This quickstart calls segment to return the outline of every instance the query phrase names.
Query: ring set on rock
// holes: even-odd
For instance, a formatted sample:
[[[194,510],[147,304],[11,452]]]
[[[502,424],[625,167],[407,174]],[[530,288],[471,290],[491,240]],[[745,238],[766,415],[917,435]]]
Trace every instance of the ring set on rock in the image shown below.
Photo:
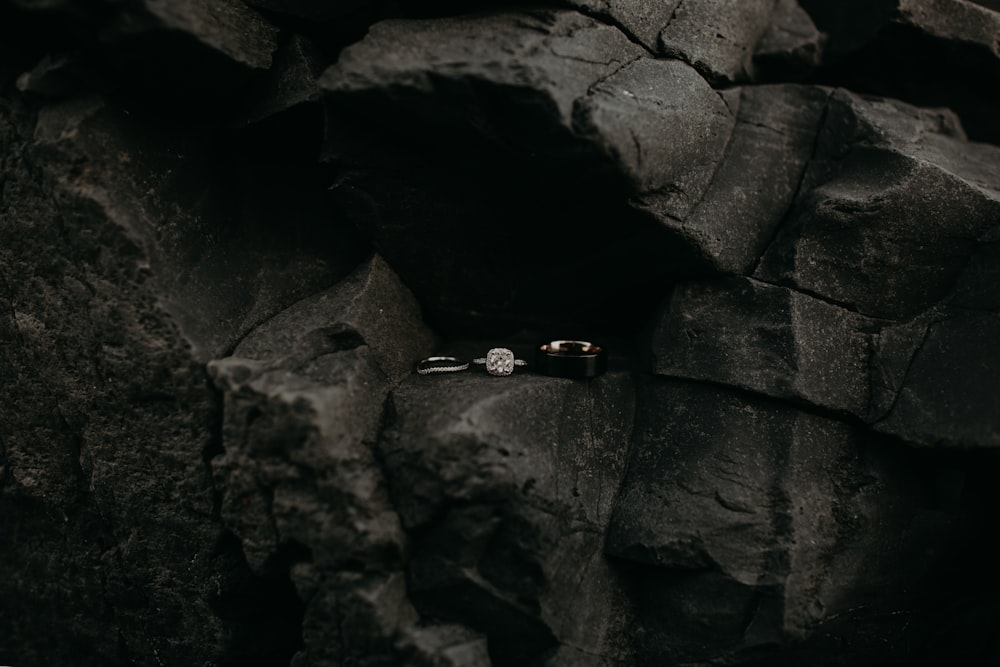
[[[605,372],[607,352],[604,347],[587,341],[571,340],[554,340],[537,347],[535,351],[535,368],[543,374],[551,376],[580,379],[595,377]],[[525,360],[516,358],[513,352],[507,348],[491,348],[485,357],[473,359],[471,364],[484,365],[488,373],[495,376],[507,376],[513,374],[515,368],[529,365]],[[469,363],[452,356],[433,356],[424,359],[417,364],[416,373],[423,375],[440,374],[464,371],[471,367]]]

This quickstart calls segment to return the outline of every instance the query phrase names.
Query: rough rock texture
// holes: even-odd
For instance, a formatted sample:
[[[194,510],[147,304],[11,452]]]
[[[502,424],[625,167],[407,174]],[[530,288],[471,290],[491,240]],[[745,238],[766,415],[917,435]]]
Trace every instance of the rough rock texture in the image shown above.
[[[828,91],[811,87],[783,85],[743,88],[733,102],[738,107],[736,124],[725,151],[709,185],[692,211],[674,224],[709,257],[712,267],[725,272],[744,273],[754,266],[773,237],[799,191],[807,164],[814,153],[818,129],[825,114]]]
[[[628,473],[610,523],[607,553],[654,568],[641,575],[637,600],[637,659],[640,664],[725,664],[775,643],[824,643],[828,625],[869,624],[865,631],[877,637],[893,628],[892,614],[908,614],[913,622],[890,649],[860,633],[852,634],[836,655],[810,658],[820,664],[856,664],[859,657],[872,664],[879,655],[905,658],[903,648],[931,622],[924,616],[934,597],[931,590],[920,590],[944,544],[960,538],[958,507],[926,499],[919,490],[933,484],[938,473],[913,455],[844,423],[722,388],[676,381],[654,380],[642,385]]]
[[[752,77],[752,61],[754,48],[767,30],[776,6],[776,0],[683,0],[677,3],[669,23],[665,25],[659,36],[660,47],[665,54],[681,58],[692,65],[710,80],[717,83],[728,83],[746,80]]]
[[[995,120],[995,110],[1000,99],[1000,49],[996,37],[1000,24],[1000,10],[965,0],[889,0],[831,3],[814,0],[801,0],[802,6],[810,13],[816,24],[829,37],[824,66],[819,73],[821,78],[858,91],[900,98],[922,106],[948,107],[959,113],[970,136],[978,140],[999,143],[1000,131]]]
[[[674,226],[658,225],[649,213],[668,221],[685,216],[710,182],[716,162],[705,159],[706,147],[721,156],[734,120],[725,102],[692,68],[678,61],[651,59],[615,29],[574,13],[548,11],[452,19],[384,22],[375,25],[363,41],[347,49],[320,82],[338,113],[332,122],[341,128],[330,149],[357,168],[338,183],[341,200],[355,222],[373,235],[380,249],[439,320],[473,309],[486,319],[519,318],[529,325],[552,319],[553,309],[565,320],[593,319],[609,309],[624,317],[619,304],[661,268],[627,267],[635,253],[649,250],[688,265],[703,261]],[[559,254],[524,238],[554,216],[569,219],[581,234],[564,236]],[[598,291],[582,300],[572,294],[555,304],[537,285],[592,280]],[[438,141],[441,161],[425,160],[427,141]],[[623,219],[618,229],[600,230],[607,217]],[[485,217],[493,224],[469,225],[469,220]],[[419,235],[400,235],[401,224]]]
[[[265,174],[274,187],[273,167],[226,168],[226,174],[213,176],[213,151],[160,121],[154,124],[99,98],[89,97],[47,106],[35,116],[17,102],[3,101],[0,122],[4,161],[0,264],[3,396],[2,449],[3,560],[11,568],[3,578],[2,612],[5,628],[4,662],[66,664],[151,663],[156,655],[166,662],[195,663],[236,649],[226,647],[247,633],[234,629],[228,603],[253,588],[281,594],[280,583],[250,576],[238,553],[228,546],[216,517],[214,494],[204,459],[215,445],[219,405],[201,366],[266,317],[347,273],[358,253],[347,235],[335,239],[304,224],[322,211],[306,197],[298,202],[284,234],[259,224],[279,190],[246,189]],[[282,622],[264,631],[254,648],[269,656],[281,643]],[[251,611],[240,622],[264,622],[281,607]],[[54,645],[42,627],[60,633],[66,640]],[[263,243],[275,251],[266,258],[251,250]]]
[[[900,319],[914,316],[944,298],[976,249],[979,239],[993,233],[1000,222],[1000,151],[994,146],[966,142],[953,117],[942,112],[921,110],[887,100],[865,99],[839,90],[832,96],[819,147],[790,220],[768,249],[755,275],[766,280],[786,283],[848,306],[870,316]]]
[[[410,372],[411,360],[429,354],[434,338],[420,321],[418,305],[383,261],[377,257],[330,290],[301,301],[258,327],[229,356],[210,365],[210,370],[225,399],[221,454],[211,460],[224,523],[238,538],[252,570],[261,573],[285,556],[296,560],[290,576],[304,604],[303,647],[293,664],[336,663],[381,654],[391,657],[394,635],[417,620],[406,596],[401,570],[407,541],[393,507],[373,447],[382,420],[382,404],[390,387]],[[337,619],[337,626],[326,625],[329,618]]]
[[[628,645],[621,639],[628,615],[594,613],[594,609],[625,610],[626,602],[618,575],[603,556],[604,531],[624,470],[632,417],[632,387],[627,374],[615,373],[590,383],[543,377],[497,378],[481,373],[464,377],[412,377],[393,393],[389,422],[378,447],[404,527],[415,535],[409,573],[412,601],[424,615],[467,624],[488,637],[493,664],[577,664],[586,655],[599,664],[628,663]],[[594,604],[567,606],[569,600],[589,600]]]
[[[653,334],[654,371],[660,375],[711,381],[742,388],[779,398],[802,400],[823,408],[848,412],[863,418],[872,418],[871,372],[884,366],[872,360],[878,344],[879,326],[870,319],[805,294],[744,278],[735,278],[717,282],[686,283],[675,288],[666,312]],[[918,337],[909,348],[897,351],[909,360],[920,341]],[[897,386],[902,378],[886,378],[882,383]]]
[[[605,666],[994,665],[1000,592],[992,538],[1000,470],[1000,148],[996,3],[932,0],[868,2],[571,0],[552,5],[426,0],[419,2],[0,0],[0,665]],[[531,364],[537,343],[558,338],[595,340],[610,348],[609,373],[587,381],[545,377]],[[530,362],[499,378],[476,366],[456,374],[417,375],[416,362],[431,353],[471,360],[500,345]]]
[[[767,30],[757,44],[753,57],[753,63],[756,76],[764,81],[776,79],[783,80],[803,78],[812,73],[821,63],[826,44],[826,35],[818,30],[809,15],[802,8],[797,0],[779,0]]]

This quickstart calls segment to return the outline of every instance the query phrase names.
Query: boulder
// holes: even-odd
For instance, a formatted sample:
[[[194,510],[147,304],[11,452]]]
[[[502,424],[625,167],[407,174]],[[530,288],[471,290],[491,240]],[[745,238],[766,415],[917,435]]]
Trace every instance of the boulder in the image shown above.
[[[908,442],[926,446],[969,448],[979,447],[994,448],[1000,446],[1000,421],[996,418],[1000,411],[1000,357],[993,342],[1000,331],[1000,312],[958,311],[928,325],[922,344],[912,357],[896,399],[886,417],[877,423],[876,429],[902,438]]]
[[[616,612],[624,602],[617,578],[602,555],[604,531],[624,468],[631,417],[631,390],[627,374],[613,373],[585,382],[533,375],[518,370],[512,377],[495,377],[479,372],[446,376],[412,376],[391,394],[390,416],[379,443],[379,451],[404,528],[413,536],[408,586],[415,606],[423,615],[466,625],[488,637],[492,665],[525,664],[563,646],[613,662],[628,658],[620,641],[623,620]],[[587,598],[587,606],[573,603]]]
[[[278,29],[240,0],[210,0],[206,2],[189,1],[164,3],[153,0],[138,0],[137,2],[119,3],[112,14],[99,20],[100,39],[112,53],[111,64],[125,74],[131,86],[147,94],[166,83],[172,88],[203,96],[230,93],[256,73],[270,69],[273,54],[277,47]],[[150,78],[158,80],[154,86]]]
[[[1000,103],[1000,48],[995,39],[1000,23],[1000,13],[994,2],[961,0],[889,0],[831,3],[814,0],[800,0],[821,31],[828,35],[825,64],[817,73],[818,80],[849,88],[858,92],[897,98],[923,107],[948,107],[958,114],[970,136],[978,141],[998,143],[1000,136],[995,120]]]
[[[279,232],[272,227],[265,195],[252,213],[243,214],[248,193],[237,170],[226,174],[205,136],[163,124],[94,96],[45,105],[36,116],[18,101],[5,98],[0,107],[4,199],[0,219],[0,320],[3,414],[0,424],[0,495],[5,535],[32,535],[4,543],[2,561],[39,576],[4,577],[2,618],[17,618],[24,660],[65,662],[166,661],[189,665],[240,650],[227,643],[258,621],[262,627],[246,645],[273,656],[289,651],[288,630],[298,600],[285,598],[280,565],[253,574],[217,519],[215,493],[204,463],[217,444],[218,397],[206,383],[204,360],[223,351],[260,320],[347,273],[360,253],[341,240],[331,246],[305,224],[317,216],[311,196],[283,210],[302,214]],[[232,604],[250,590],[268,591],[270,609],[254,604],[232,613]],[[61,632],[67,641],[54,649],[42,627]],[[253,249],[262,243],[271,250],[266,258]]]
[[[805,294],[745,278],[733,278],[710,282],[685,283],[676,287],[652,335],[653,371],[658,375],[708,381],[733,386],[781,399],[806,402],[835,411],[847,412],[867,420],[880,415],[868,415],[872,407],[870,365],[878,343],[879,326],[870,319]],[[918,336],[902,353],[907,360],[920,343]]]
[[[74,175],[103,160],[119,159],[111,137],[103,135],[91,162],[50,160],[53,137],[40,136],[54,116],[39,121],[33,138],[34,117],[19,104],[6,98],[0,105],[0,146],[3,156],[3,198],[0,210],[0,418],[0,528],[5,536],[0,547],[4,576],[0,578],[0,614],[4,627],[3,660],[39,663],[86,664],[163,660],[188,664],[221,652],[228,623],[213,611],[214,595],[205,584],[217,574],[220,589],[228,588],[230,568],[220,566],[220,529],[212,519],[214,495],[204,467],[204,453],[211,445],[215,396],[206,388],[204,372],[170,315],[158,304],[159,291],[149,277],[148,256],[140,240],[113,215],[79,193]],[[60,143],[72,153],[84,136],[83,120],[91,116],[93,106],[61,109],[69,123]],[[63,641],[52,643],[49,632],[57,632]]]
[[[741,274],[751,271],[784,220],[800,190],[806,168],[814,153],[817,134],[826,111],[828,91],[816,87],[789,85],[746,86],[730,96],[736,123],[721,158],[714,166],[710,184],[701,191],[697,202],[689,212],[674,215],[658,213],[657,218],[669,228],[675,229],[700,251],[711,268],[720,272]]]
[[[904,643],[935,623],[922,616],[889,648],[878,638],[881,632],[900,632],[891,614],[920,614],[935,594],[923,584],[960,532],[960,508],[950,503],[926,505],[915,491],[948,475],[906,449],[879,440],[842,422],[717,386],[663,379],[640,385],[636,425],[628,470],[609,525],[606,549],[608,554],[643,566],[633,572],[632,596],[637,609],[633,634],[641,664],[743,664],[765,646],[788,645],[805,663],[817,659],[824,664],[848,664],[860,656],[869,661],[888,654],[898,659]],[[824,656],[828,632],[843,650],[835,662]]]
[[[618,30],[571,11],[539,11],[420,21],[387,21],[376,25],[363,41],[347,49],[320,81],[333,114],[330,155],[353,166],[334,186],[340,204],[379,246],[421,300],[433,323],[446,328],[455,320],[467,327],[499,319],[535,328],[561,323],[636,318],[639,287],[668,271],[707,263],[671,221],[686,216],[708,186],[732,129],[734,116],[722,98],[690,67],[678,61],[649,59]],[[555,299],[538,285],[593,284],[594,290]],[[434,142],[433,160],[426,159],[428,142]],[[635,262],[636,253],[651,260]]]
[[[390,387],[412,371],[414,363],[430,351],[434,339],[422,324],[414,299],[382,259],[377,256],[331,289],[295,304],[256,328],[225,358],[210,363],[210,372],[225,401],[221,449],[211,460],[223,523],[238,539],[253,571],[264,572],[287,550],[295,550],[298,565],[289,571],[303,601],[306,644],[296,659],[302,664],[336,664],[362,656],[379,656],[391,665],[396,643],[417,619],[407,597],[401,571],[408,545],[373,448],[383,416],[383,403]]]
[[[769,81],[778,81],[799,80],[811,75],[822,62],[827,36],[818,29],[807,12],[802,8],[797,0],[779,0],[772,17],[771,24],[758,42],[753,57],[754,72],[758,80]]]
[[[753,77],[752,62],[755,48],[770,26],[777,4],[776,0],[754,0],[750,2],[737,0],[685,0],[677,2],[670,20],[659,34],[659,50],[666,55],[680,58],[689,63],[714,84],[727,84],[749,80]]]
[[[810,163],[796,208],[767,250],[755,275],[766,281],[790,285],[871,316],[898,320],[911,318],[943,300],[976,250],[980,240],[995,229],[1000,211],[1000,149],[993,146],[966,142],[953,116],[943,111],[923,110],[886,99],[865,98],[839,90],[832,95],[816,158]]]
[[[322,193],[309,190],[319,176],[315,171],[282,165],[265,165],[218,158],[212,138],[165,125],[151,129],[149,120],[98,97],[86,97],[44,107],[35,126],[32,152],[45,162],[52,182],[89,215],[106,216],[141,252],[130,271],[140,280],[154,280],[161,307],[170,314],[200,361],[221,355],[259,323],[299,299],[324,288],[349,273],[368,251],[343,224],[330,221],[331,210]],[[262,243],[271,249],[265,258],[253,249]],[[276,218],[287,223],[277,230],[272,224]]]

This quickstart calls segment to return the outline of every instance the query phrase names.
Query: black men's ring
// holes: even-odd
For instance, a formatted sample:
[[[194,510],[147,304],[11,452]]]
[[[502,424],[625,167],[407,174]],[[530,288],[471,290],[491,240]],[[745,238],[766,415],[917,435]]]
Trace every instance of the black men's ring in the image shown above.
[[[595,377],[605,372],[606,368],[607,351],[604,347],[587,341],[571,340],[553,340],[538,347],[536,351],[536,367],[538,371],[546,375],[569,378],[580,379]]]

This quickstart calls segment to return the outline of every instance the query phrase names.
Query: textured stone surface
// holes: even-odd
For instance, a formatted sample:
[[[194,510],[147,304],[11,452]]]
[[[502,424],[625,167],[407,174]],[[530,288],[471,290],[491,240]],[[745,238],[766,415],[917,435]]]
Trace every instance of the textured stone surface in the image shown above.
[[[618,26],[650,51],[655,53],[659,48],[658,37],[663,28],[669,24],[682,0],[669,0],[665,2],[659,2],[655,0],[573,0],[569,4],[585,12],[598,15]]]
[[[770,25],[757,44],[753,57],[754,70],[757,77],[762,80],[784,80],[802,78],[810,74],[821,64],[827,36],[816,27],[808,13],[804,11],[797,0],[779,0],[772,16]]]
[[[660,48],[665,54],[681,58],[692,65],[711,81],[718,83],[732,83],[752,78],[752,58],[755,47],[768,28],[777,4],[776,0],[683,0],[678,2],[669,23],[665,25],[659,36]]]
[[[954,314],[928,327],[922,345],[912,358],[896,401],[886,418],[877,424],[878,430],[902,437],[907,441],[931,446],[1000,447],[1000,377],[997,373],[1000,364],[994,343],[1000,330],[1000,317],[997,313],[966,312]]]
[[[253,92],[249,106],[245,114],[244,122],[250,123],[264,121],[311,104],[318,104],[319,96],[317,80],[325,66],[326,60],[312,42],[303,37],[296,35],[275,52],[273,65],[269,70],[266,77]]]
[[[337,193],[360,227],[365,228],[438,320],[471,310],[487,320],[504,313],[531,325],[611,317],[629,317],[620,304],[630,303],[637,287],[666,268],[650,261],[648,270],[631,262],[636,252],[671,257],[681,266],[706,263],[673,221],[686,216],[708,187],[735,120],[723,99],[692,69],[679,61],[652,60],[616,30],[573,12],[536,12],[440,20],[396,21],[377,24],[362,42],[348,49],[320,81],[342,129],[330,149],[360,167],[338,183]],[[556,215],[580,233],[559,235],[558,247],[530,242],[531,234]],[[536,285],[580,282],[593,283],[594,292],[566,295],[555,302]],[[424,160],[426,141],[439,141],[438,161]],[[400,235],[401,226],[421,231],[419,235]],[[399,54],[385,60],[374,56],[386,52]]]
[[[638,661],[644,664],[727,664],[739,655],[791,638],[823,641],[824,624],[841,625],[846,617],[891,626],[891,613],[920,613],[932,594],[914,587],[943,555],[935,546],[953,538],[959,522],[955,507],[928,505],[913,492],[933,482],[937,473],[908,452],[876,442],[850,425],[716,387],[662,380],[642,385],[628,473],[612,517],[607,540],[608,554],[653,567],[639,577],[636,594]],[[874,628],[839,629],[842,645],[837,664],[849,664],[853,652],[872,659],[887,648],[868,645],[864,635]],[[927,621],[916,616],[911,632],[918,633]]]
[[[380,257],[376,257],[333,288],[295,304],[259,326],[236,347],[232,356],[211,363],[211,375],[225,397],[221,454],[211,460],[224,523],[238,537],[251,569],[263,571],[289,551],[298,563],[290,572],[304,606],[303,647],[293,664],[335,664],[372,655],[391,661],[397,637],[416,623],[401,571],[408,542],[392,504],[373,448],[381,425],[384,399],[394,383],[411,372],[413,360],[429,354],[434,338],[421,323],[416,302]]]
[[[306,191],[303,185],[318,176],[300,168],[262,164],[226,164],[226,173],[213,172],[212,141],[206,135],[186,137],[179,127],[148,130],[148,121],[136,120],[126,110],[93,96],[46,107],[39,115],[32,144],[33,153],[45,164],[51,179],[92,214],[108,217],[141,252],[134,269],[137,280],[154,273],[161,307],[173,316],[201,360],[216,356],[275,311],[346,274],[365,250],[347,231],[325,221],[330,212],[322,196]],[[269,224],[275,214],[288,221],[283,232],[276,232]],[[264,258],[252,250],[262,242],[274,251]],[[263,181],[271,184],[266,191],[258,186]],[[257,286],[247,291],[248,280]]]
[[[888,100],[867,99],[839,90],[832,97],[817,156],[808,169],[803,193],[791,217],[767,251],[755,275],[769,281],[783,282],[856,309],[866,315],[900,319],[914,316],[944,298],[975,251],[979,240],[997,227],[1000,210],[1000,151],[995,146],[965,142],[952,116],[939,111],[921,110]]]
[[[213,446],[218,405],[199,362],[228,345],[259,319],[342,275],[347,256],[309,232],[313,251],[294,250],[297,223],[277,237],[247,215],[239,238],[225,221],[248,201],[233,195],[240,178],[211,179],[212,152],[185,144],[185,138],[95,97],[47,106],[36,118],[17,103],[0,105],[4,162],[2,229],[2,343],[4,535],[25,537],[3,541],[4,560],[24,575],[4,576],[4,618],[16,619],[22,644],[7,661],[96,663],[162,660],[188,663],[226,652],[230,636],[240,641],[227,605],[248,587],[275,592],[274,612],[249,611],[240,618],[267,626],[249,646],[268,656],[279,647],[287,621],[267,622],[269,613],[282,613],[280,586],[267,575],[254,578],[223,540],[203,457]],[[57,628],[67,639],[55,650],[39,627]],[[276,252],[268,260],[248,250],[264,239]]]
[[[825,408],[849,412],[863,418],[871,418],[870,363],[878,343],[879,326],[868,318],[794,291],[743,278],[711,283],[689,283],[677,287],[653,336],[654,371],[661,375],[719,382],[783,399],[803,400]],[[908,360],[920,341],[899,352]]]
[[[252,0],[197,3],[0,0],[0,665],[589,666],[987,665],[996,662],[1000,591],[991,530],[998,499],[1000,279],[998,80],[994,1],[867,2],[574,0],[542,9],[505,2]],[[588,337],[610,348],[609,373],[588,382],[549,378],[524,367],[501,379],[478,368],[451,375],[417,376],[414,363],[431,352],[471,359],[502,345],[528,360],[541,340]]]
[[[713,268],[729,273],[745,273],[755,265],[785,217],[799,191],[806,167],[814,152],[817,133],[825,113],[828,92],[819,88],[785,85],[744,87],[734,102],[738,106],[736,125],[710,184],[693,210],[679,221],[666,221],[667,225],[675,226],[709,258]]]
[[[246,4],[257,9],[314,21],[326,21],[346,15],[368,4],[359,0],[247,0]]]
[[[436,20],[383,21],[373,26],[364,40],[344,50],[336,64],[322,76],[320,84],[338,104],[360,106],[367,113],[372,101],[389,102],[386,112],[399,123],[400,116],[416,116],[405,120],[420,122],[432,131],[459,132],[471,124],[473,129],[481,128],[520,149],[543,152],[566,150],[566,142],[573,139],[575,105],[593,86],[639,58],[644,52],[616,29],[571,11],[541,11],[474,16]],[[495,89],[497,107],[480,98],[480,88]],[[429,108],[421,99],[431,97]],[[531,140],[546,137],[545,143]]]
[[[920,106],[950,108],[959,114],[970,136],[979,141],[1000,142],[1000,132],[995,121],[996,109],[1000,100],[1000,48],[995,39],[1000,23],[1000,10],[988,3],[962,0],[889,0],[831,3],[813,0],[801,0],[801,4],[812,16],[819,28],[829,36],[826,63],[819,73],[819,78],[857,91],[904,99]]]
[[[172,32],[189,36],[208,51],[219,54],[240,67],[262,70],[270,67],[272,53],[276,46],[277,30],[244,3],[236,0],[211,0],[207,2],[158,2],[154,0],[142,0],[122,6],[106,35],[107,40],[116,40],[139,36],[147,38]]]
[[[589,383],[527,375],[520,371],[507,379],[479,374],[435,377],[414,375],[392,394],[390,419],[378,447],[404,527],[415,535],[410,570],[410,591],[420,613],[469,625],[489,637],[492,664],[525,664],[560,646],[559,655],[595,655],[611,664],[628,658],[620,637],[626,617],[594,611],[623,608],[624,600],[617,575],[602,556],[603,533],[624,469],[632,412],[632,390],[626,374],[613,373]],[[583,599],[594,601],[593,605],[576,604]]]
[[[532,326],[629,317],[639,287],[666,268],[652,261],[640,272],[624,270],[638,253],[677,257],[679,264],[702,261],[672,227],[659,225],[657,216],[683,216],[696,203],[715,171],[715,160],[705,160],[705,148],[721,156],[734,119],[725,103],[694,70],[681,62],[652,60],[616,30],[581,15],[566,11],[491,15],[457,19],[385,22],[376,25],[363,41],[347,50],[321,80],[331,106],[338,110],[332,149],[359,167],[338,182],[335,192],[358,226],[368,231],[438,323],[457,318],[468,327],[470,311],[486,323],[504,317]],[[580,232],[560,235],[556,245],[532,241],[533,233],[557,217]],[[566,293],[556,302],[537,286],[581,282],[593,284],[592,292]],[[439,141],[433,160],[425,160],[427,141]],[[374,56],[388,52],[399,54],[388,60]],[[418,235],[400,234],[402,228],[419,231]],[[637,194],[631,205],[625,194]]]
[[[69,663],[81,651],[80,664],[153,660],[154,653],[185,662],[217,650],[225,624],[212,612],[205,586],[215,568],[218,528],[211,523],[212,495],[202,456],[211,441],[209,427],[215,407],[200,368],[142,276],[143,250],[117,222],[54,179],[55,162],[41,175],[29,168],[42,152],[31,142],[28,119],[0,106],[4,162],[0,318],[3,477],[0,492],[4,539],[0,548],[5,569],[0,614],[5,626],[4,661]],[[60,634],[65,639],[56,647],[41,627]],[[170,580],[169,591],[156,582]]]
[[[794,402],[804,402],[824,409],[848,413],[888,434],[922,445],[989,448],[997,446],[998,361],[989,340],[996,334],[996,313],[947,308],[935,315],[902,322],[871,319],[799,292],[744,278],[682,284],[675,289],[652,333],[652,370],[659,375],[724,384]]]

